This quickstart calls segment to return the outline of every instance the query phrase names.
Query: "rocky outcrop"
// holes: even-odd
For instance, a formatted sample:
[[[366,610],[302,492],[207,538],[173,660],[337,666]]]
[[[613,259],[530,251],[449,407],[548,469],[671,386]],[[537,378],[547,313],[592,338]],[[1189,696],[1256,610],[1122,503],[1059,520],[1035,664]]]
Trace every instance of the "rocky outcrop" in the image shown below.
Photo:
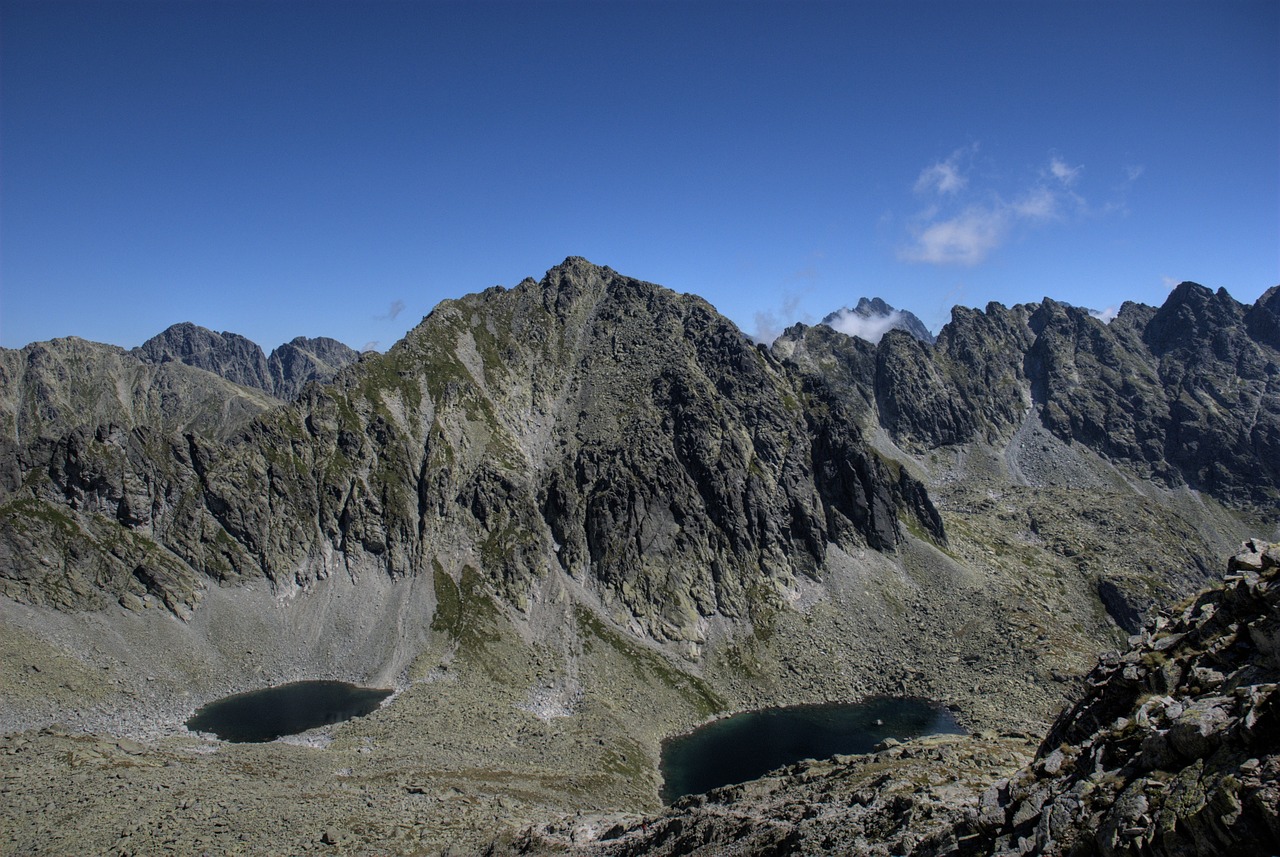
[[[567,853],[608,857],[705,857],[790,854],[883,857],[907,854],[927,835],[948,830],[960,820],[992,779],[1008,775],[1027,762],[1028,743],[1021,737],[988,735],[975,737],[947,735],[918,739],[869,756],[845,756],[799,762],[761,779],[683,798],[661,815],[645,817],[618,815],[566,816],[524,831],[509,844],[492,848],[495,855]]]
[[[328,382],[343,368],[355,362],[360,355],[352,349],[334,339],[298,337],[275,349],[268,358],[256,343],[238,334],[227,332],[218,333],[185,321],[171,326],[129,353],[146,363],[157,364],[177,362],[211,372],[236,384],[261,390],[277,398],[290,401],[297,397],[308,382]]]
[[[934,839],[916,853],[1117,855],[1128,854],[1175,855],[1194,854],[1272,855],[1280,846],[1280,547],[1251,542],[1231,562],[1226,584],[1150,621],[1124,654],[1104,656],[1085,680],[1084,696],[1057,720],[1030,766],[987,791],[977,809],[953,832]]]

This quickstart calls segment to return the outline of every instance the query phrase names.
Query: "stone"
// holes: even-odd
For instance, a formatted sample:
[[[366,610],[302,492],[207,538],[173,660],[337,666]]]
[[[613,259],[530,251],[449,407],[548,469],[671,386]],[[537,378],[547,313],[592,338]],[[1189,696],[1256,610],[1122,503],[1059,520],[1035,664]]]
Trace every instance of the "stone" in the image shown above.
[[[1220,745],[1224,733],[1234,722],[1231,712],[1234,707],[1230,699],[1223,697],[1209,697],[1194,701],[1178,715],[1168,730],[1168,740],[1173,749],[1187,759],[1197,759],[1209,755]]]

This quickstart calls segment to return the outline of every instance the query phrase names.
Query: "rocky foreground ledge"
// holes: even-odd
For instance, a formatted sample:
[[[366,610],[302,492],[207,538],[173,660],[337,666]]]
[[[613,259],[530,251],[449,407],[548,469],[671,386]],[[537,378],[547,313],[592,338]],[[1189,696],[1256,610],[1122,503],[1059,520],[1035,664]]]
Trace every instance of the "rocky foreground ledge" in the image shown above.
[[[658,817],[569,818],[525,831],[510,853],[567,853],[596,855],[845,854],[926,857],[982,855],[1276,855],[1280,848],[1280,545],[1254,541],[1229,561],[1225,583],[1153,618],[1122,653],[1106,653],[1085,680],[1080,700],[1062,714],[1032,758],[1025,735],[937,736],[894,746],[872,756],[801,763],[757,781],[683,799]]]

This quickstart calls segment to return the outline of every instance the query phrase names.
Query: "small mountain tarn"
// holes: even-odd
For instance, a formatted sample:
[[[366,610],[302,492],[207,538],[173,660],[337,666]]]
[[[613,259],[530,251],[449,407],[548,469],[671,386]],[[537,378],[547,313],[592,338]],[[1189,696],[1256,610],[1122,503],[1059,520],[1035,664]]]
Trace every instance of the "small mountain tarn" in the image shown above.
[[[878,698],[857,703],[838,703],[784,707],[745,712],[711,722],[693,732],[664,742],[662,760],[664,802],[671,803],[688,794],[697,794],[724,785],[756,779],[771,770],[806,759],[823,759],[834,755],[869,753],[885,739],[903,740],[929,734],[954,734],[963,732],[945,707],[918,699]]]
[[[261,743],[367,715],[378,709],[392,691],[385,689],[367,688],[336,681],[302,681],[265,689],[238,694],[212,702],[200,708],[185,724],[189,731],[211,733],[223,740],[236,743]]]

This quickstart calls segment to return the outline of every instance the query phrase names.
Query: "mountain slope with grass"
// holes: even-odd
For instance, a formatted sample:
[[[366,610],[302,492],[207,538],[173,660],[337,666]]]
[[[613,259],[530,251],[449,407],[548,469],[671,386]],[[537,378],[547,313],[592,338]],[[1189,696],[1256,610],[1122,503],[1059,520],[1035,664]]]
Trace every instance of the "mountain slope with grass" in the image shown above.
[[[1179,288],[1162,309],[1129,306],[1110,326],[1063,304],[957,311],[934,345],[891,330],[875,345],[824,327],[793,327],[770,349],[756,345],[707,303],[572,257],[542,277],[444,302],[385,354],[367,354],[285,404],[178,359],[149,364],[107,346],[82,346],[97,357],[48,376],[48,392],[5,448],[0,489],[0,652],[17,668],[0,673],[0,732],[24,736],[10,789],[9,849],[55,854],[60,836],[80,837],[90,851],[149,850],[174,826],[212,850],[229,843],[215,819],[174,811],[120,831],[129,801],[105,800],[81,818],[25,812],[55,783],[102,790],[125,761],[101,741],[141,741],[136,775],[151,786],[185,789],[186,801],[226,806],[253,850],[316,848],[334,801],[354,787],[366,795],[329,837],[351,852],[407,853],[480,843],[566,811],[627,812],[657,809],[661,740],[718,714],[754,707],[899,694],[939,699],[970,728],[1027,733],[1045,728],[1097,655],[1140,626],[1151,607],[1199,589],[1223,555],[1273,513],[1274,293],[1249,309],[1198,287]],[[383,710],[303,740],[309,747],[216,745],[181,728],[195,707],[225,694],[307,678],[343,679],[397,690]],[[150,410],[118,392],[123,367],[196,380]],[[30,385],[9,374],[4,400],[23,403]],[[1253,409],[1237,420],[1225,407],[1224,390]],[[224,390],[219,408],[198,404],[210,389]],[[296,818],[284,832],[263,813]]]

